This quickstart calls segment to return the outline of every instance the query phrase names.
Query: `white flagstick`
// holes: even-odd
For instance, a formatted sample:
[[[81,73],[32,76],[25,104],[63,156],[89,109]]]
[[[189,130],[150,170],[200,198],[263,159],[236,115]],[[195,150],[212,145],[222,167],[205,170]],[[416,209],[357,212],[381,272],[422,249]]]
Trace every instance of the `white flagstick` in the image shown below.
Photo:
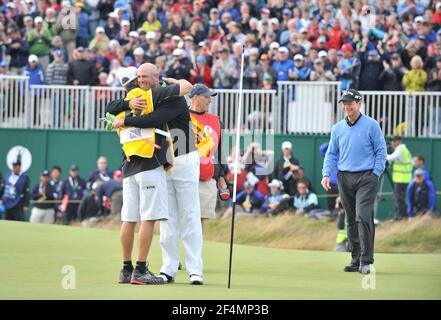
[[[233,196],[232,219],[231,229],[230,248],[229,265],[228,284],[228,288],[230,288],[231,280],[232,259],[233,249],[234,232],[235,212],[236,203],[237,183],[237,178],[239,166],[240,150],[240,141],[241,121],[242,101],[243,79],[244,57],[244,48],[243,46],[241,57],[240,79],[239,92],[239,101],[236,122],[237,120],[236,129],[236,143],[235,150],[236,152],[234,162],[234,173]]]

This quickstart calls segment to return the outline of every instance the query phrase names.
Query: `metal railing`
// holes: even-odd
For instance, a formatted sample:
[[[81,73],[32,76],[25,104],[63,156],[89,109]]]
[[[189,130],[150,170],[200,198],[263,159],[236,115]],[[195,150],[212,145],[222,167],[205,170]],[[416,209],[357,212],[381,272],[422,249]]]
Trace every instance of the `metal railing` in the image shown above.
[[[123,88],[77,86],[65,86],[29,85],[28,77],[12,76],[0,76],[0,126],[12,128],[40,128],[98,130],[104,129],[104,124],[98,120],[105,115],[105,106],[112,100],[123,97],[126,93]],[[246,133],[256,129],[284,134],[294,133],[299,134],[329,134],[333,124],[343,118],[342,110],[338,103],[338,99],[341,93],[340,82],[285,82],[278,82],[278,90],[243,90],[243,113],[240,125]],[[441,137],[441,92],[366,91],[361,93],[364,97],[363,112],[379,121],[383,133],[387,136],[398,134],[405,136],[434,137]],[[219,90],[210,107],[212,113],[219,115],[227,131],[233,131],[236,127],[236,116],[239,99],[239,89],[226,90]]]

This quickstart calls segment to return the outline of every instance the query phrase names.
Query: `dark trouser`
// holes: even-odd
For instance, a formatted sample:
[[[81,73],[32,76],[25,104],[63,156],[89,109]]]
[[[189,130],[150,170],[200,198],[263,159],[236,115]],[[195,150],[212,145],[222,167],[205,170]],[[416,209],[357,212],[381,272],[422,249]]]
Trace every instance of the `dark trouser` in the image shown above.
[[[327,197],[328,206],[328,210],[332,212],[335,209],[336,199],[339,193],[338,186],[337,184],[330,184],[331,188],[331,189],[327,191],[328,199]]]
[[[23,211],[23,207],[20,205],[18,205],[14,207],[9,209],[6,209],[5,216],[6,220],[19,221],[25,221],[24,213]]]
[[[360,264],[364,265],[374,263],[374,248],[375,230],[373,208],[378,186],[379,179],[370,170],[362,172],[338,172],[338,183],[342,205],[346,213],[347,219],[347,229],[349,244],[349,248],[352,253],[352,264]]]
[[[77,212],[78,212],[79,204],[73,203],[75,204],[69,204],[67,207],[66,211],[63,216],[63,221],[64,225],[68,225],[70,224],[72,220],[76,220],[78,215]]]
[[[395,183],[394,186],[394,190],[393,197],[395,212],[395,218],[396,220],[400,220],[405,217],[407,216],[406,196],[406,192],[408,184],[406,183]]]

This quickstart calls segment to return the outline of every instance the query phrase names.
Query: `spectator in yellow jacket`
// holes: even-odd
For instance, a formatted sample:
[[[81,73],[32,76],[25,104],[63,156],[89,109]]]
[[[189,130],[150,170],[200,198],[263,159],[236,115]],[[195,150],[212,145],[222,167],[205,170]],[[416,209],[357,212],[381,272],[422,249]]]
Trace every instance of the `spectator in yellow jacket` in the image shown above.
[[[425,84],[427,80],[427,74],[425,70],[424,72],[423,66],[423,62],[421,57],[417,55],[411,59],[411,64],[412,70],[405,72],[402,82],[404,86],[406,91],[410,92],[419,91],[425,91]]]

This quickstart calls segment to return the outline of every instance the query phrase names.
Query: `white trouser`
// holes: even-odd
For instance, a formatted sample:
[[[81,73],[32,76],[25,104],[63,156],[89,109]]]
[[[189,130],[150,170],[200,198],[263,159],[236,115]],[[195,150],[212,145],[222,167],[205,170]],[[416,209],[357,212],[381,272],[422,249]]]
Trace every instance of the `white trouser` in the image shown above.
[[[30,223],[34,223],[53,224],[54,222],[54,218],[55,212],[53,208],[43,209],[38,208],[34,207],[31,214],[30,219]]]
[[[160,271],[174,278],[178,270],[180,256],[179,247],[179,239],[181,239],[185,249],[186,259],[186,269],[189,275],[195,274],[203,276],[202,251],[202,232],[200,206],[198,185],[199,177],[199,156],[197,151],[188,154],[176,157],[173,168],[167,174],[167,181],[169,213],[168,221],[160,221],[160,241],[162,250],[163,264]]]

